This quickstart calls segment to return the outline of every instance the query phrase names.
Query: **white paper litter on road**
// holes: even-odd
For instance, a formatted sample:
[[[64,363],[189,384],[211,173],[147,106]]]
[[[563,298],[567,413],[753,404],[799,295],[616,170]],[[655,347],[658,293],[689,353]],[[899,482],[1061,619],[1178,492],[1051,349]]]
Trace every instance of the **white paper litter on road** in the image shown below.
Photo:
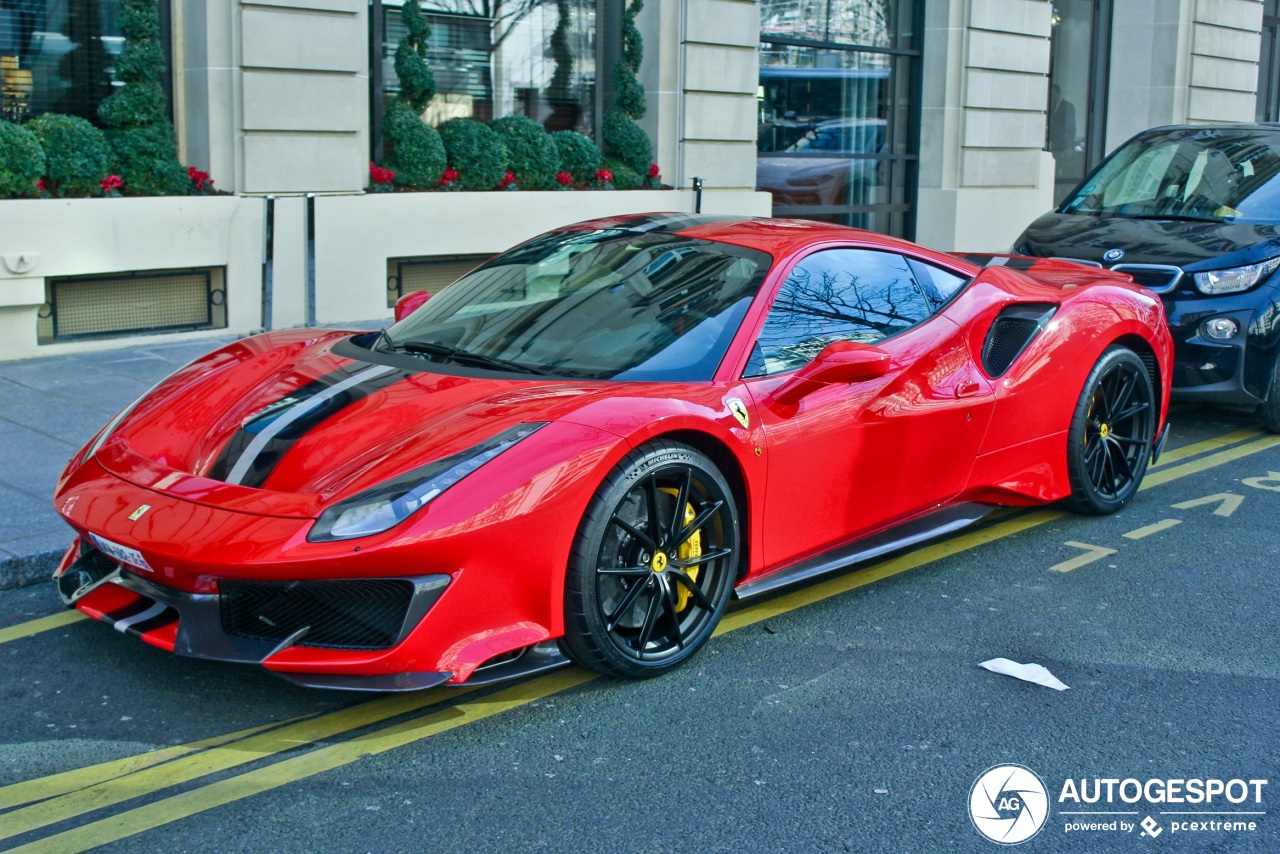
[[[1070,689],[1067,685],[1058,680],[1048,669],[1038,664],[1022,664],[1003,658],[997,658],[981,663],[979,666],[992,672],[1013,677],[1025,681],[1034,683],[1060,691]]]

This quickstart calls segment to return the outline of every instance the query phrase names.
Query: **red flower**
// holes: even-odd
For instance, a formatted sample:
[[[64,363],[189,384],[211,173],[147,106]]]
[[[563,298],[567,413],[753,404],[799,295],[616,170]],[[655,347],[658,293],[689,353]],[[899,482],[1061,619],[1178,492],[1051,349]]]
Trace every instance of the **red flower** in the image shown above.
[[[460,176],[456,169],[451,167],[446,169],[440,178],[438,184],[443,187],[451,185],[455,183],[459,180]]]
[[[658,178],[660,174],[660,170],[658,164],[652,162],[648,172],[648,177],[652,179]]]
[[[120,176],[112,174],[106,177],[100,181],[100,186],[105,195],[119,190],[122,186],[123,182]]]
[[[189,166],[187,172],[195,190],[201,192],[207,192],[212,190],[213,182],[210,178],[209,173],[198,169],[194,166]]]
[[[394,171],[377,165],[371,161],[370,166],[370,177],[372,182],[377,185],[389,185],[393,183],[395,176]]]
[[[555,177],[556,181],[563,186],[569,186],[573,179],[570,173],[561,171],[557,173]]]
[[[509,169],[504,175],[499,185],[499,189],[505,189],[516,182],[516,178],[514,172]]]
[[[607,169],[600,169],[595,174],[595,179],[602,183],[611,183],[614,178],[613,174]]]
[[[42,177],[37,180],[36,185],[37,190],[42,193],[47,191],[44,178]]]

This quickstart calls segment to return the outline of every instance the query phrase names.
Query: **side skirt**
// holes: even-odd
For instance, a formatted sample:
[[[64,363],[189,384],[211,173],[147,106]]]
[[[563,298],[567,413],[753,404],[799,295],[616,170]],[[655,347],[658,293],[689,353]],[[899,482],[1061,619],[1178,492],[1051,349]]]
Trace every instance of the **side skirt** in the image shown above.
[[[915,519],[870,537],[853,542],[771,573],[735,588],[736,598],[745,599],[842,569],[921,542],[951,533],[979,521],[995,508],[989,505],[974,503],[963,503]]]

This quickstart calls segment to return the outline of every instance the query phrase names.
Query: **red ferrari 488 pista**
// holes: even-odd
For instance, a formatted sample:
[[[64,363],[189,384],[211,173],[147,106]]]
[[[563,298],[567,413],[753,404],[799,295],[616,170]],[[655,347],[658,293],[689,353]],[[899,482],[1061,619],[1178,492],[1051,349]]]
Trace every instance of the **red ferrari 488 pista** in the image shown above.
[[[218,349],[178,371],[119,414],[70,462],[57,487],[56,506],[77,534],[55,577],[67,603],[152,645],[184,655],[257,663],[302,685],[400,691],[510,677],[574,661],[608,674],[639,678],[669,670],[704,646],[733,596],[749,597],[959,528],[997,506],[1060,502],[1085,513],[1111,513],[1132,498],[1165,432],[1171,342],[1158,298],[1119,274],[1053,261],[1001,257],[983,267],[895,239],[822,223],[669,214],[589,221],[541,235],[487,262],[380,333],[303,329],[262,334]]]

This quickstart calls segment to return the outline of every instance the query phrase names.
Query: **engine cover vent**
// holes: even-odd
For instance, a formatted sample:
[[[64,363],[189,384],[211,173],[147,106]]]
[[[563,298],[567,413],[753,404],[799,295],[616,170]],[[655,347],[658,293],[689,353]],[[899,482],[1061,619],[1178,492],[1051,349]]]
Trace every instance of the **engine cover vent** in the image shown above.
[[[993,379],[1002,376],[1048,322],[1056,311],[1056,304],[1018,304],[1003,310],[992,324],[983,347],[982,356],[983,367]]]

